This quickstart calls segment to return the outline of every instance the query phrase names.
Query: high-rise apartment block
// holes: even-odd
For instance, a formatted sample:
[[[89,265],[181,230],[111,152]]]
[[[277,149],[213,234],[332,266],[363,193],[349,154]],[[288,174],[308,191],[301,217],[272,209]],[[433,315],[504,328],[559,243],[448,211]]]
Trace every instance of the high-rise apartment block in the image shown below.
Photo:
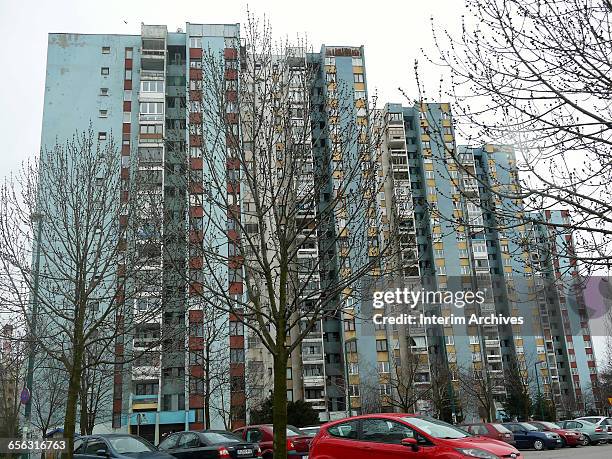
[[[397,326],[374,324],[356,313],[354,304],[345,303],[336,316],[319,321],[290,359],[287,399],[311,402],[323,421],[370,409],[395,410],[393,378],[414,361],[411,384],[418,395],[411,409],[417,413],[435,412],[428,389],[434,382],[432,366],[444,363],[450,375],[449,391],[459,392],[458,375],[465,370],[490,381],[497,416],[503,416],[506,368],[514,363],[554,401],[561,414],[570,406],[582,411],[596,371],[584,302],[570,309],[569,289],[539,296],[537,287],[562,276],[559,265],[571,262],[557,254],[571,239],[556,242],[545,228],[535,225],[504,229],[495,210],[507,204],[491,191],[499,183],[518,186],[513,148],[499,145],[457,146],[450,104],[434,103],[408,107],[390,103],[380,110],[384,133],[376,203],[388,227],[363,239],[375,253],[379,236],[397,247],[397,253],[377,273],[393,267],[397,286],[443,291],[466,289],[486,291],[483,304],[461,308],[440,304],[421,307],[423,313],[443,316],[500,314],[511,317],[528,316],[528,325],[471,324]],[[238,102],[240,79],[241,56],[250,51],[241,46],[239,24],[213,25],[187,23],[184,31],[169,32],[165,26],[142,25],[141,35],[99,35],[49,34],[49,40],[42,143],[47,146],[91,125],[102,142],[112,133],[121,143],[122,168],[118,172],[126,182],[140,174],[159,192],[159,212],[165,216],[164,231],[187,237],[167,238],[173,246],[165,248],[148,268],[160,281],[134,300],[135,313],[161,304],[162,314],[143,323],[132,342],[118,342],[114,352],[120,357],[128,349],[142,349],[142,357],[114,368],[113,401],[105,428],[136,431],[156,441],[167,431],[204,427],[205,408],[212,409],[210,427],[223,429],[226,415],[234,428],[248,423],[249,409],[272,389],[272,359],[257,336],[245,328],[237,316],[220,312],[209,315],[199,300],[208,269],[205,260],[189,251],[194,243],[215,239],[228,259],[237,247],[236,218],[246,227],[257,223],[239,209],[248,209],[251,197],[234,183],[228,183],[228,199],[237,199],[232,215],[212,215],[206,205],[207,184],[212,180],[206,133],[217,128],[202,114],[207,95],[202,61],[207,52],[223,56],[225,101]],[[294,68],[318,68],[310,90],[317,102],[303,118],[313,125],[313,137],[308,144],[308,161],[333,154],[338,108],[349,102],[356,108],[352,121],[357,127],[369,124],[364,47],[323,46],[319,52],[297,52]],[[218,372],[229,376],[227,384],[211,398],[204,398],[202,388],[208,376],[197,354],[211,348],[220,355]],[[236,141],[253,146],[240,105],[229,103],[226,116],[236,133],[221,139],[230,159]],[[220,268],[228,292],[241,300],[246,293],[239,263]],[[299,258],[317,264],[326,235],[315,232],[303,237]],[[205,329],[211,321],[228,329],[227,336],[207,343]],[[472,420],[484,414],[457,401],[453,414]],[[181,254],[191,282],[184,288],[183,278],[170,254]],[[239,164],[224,159],[216,167],[239,175]],[[305,219],[317,212],[316,202],[298,214]],[[546,212],[546,219],[568,218],[563,212]],[[340,245],[335,250],[348,254],[353,248]],[[152,350],[147,343],[161,338],[160,345]],[[326,192],[334,193],[333,174]],[[350,267],[338,266],[338,276]],[[169,325],[174,332],[164,340]],[[326,282],[322,276],[308,282]],[[521,203],[511,203],[520,213]]]

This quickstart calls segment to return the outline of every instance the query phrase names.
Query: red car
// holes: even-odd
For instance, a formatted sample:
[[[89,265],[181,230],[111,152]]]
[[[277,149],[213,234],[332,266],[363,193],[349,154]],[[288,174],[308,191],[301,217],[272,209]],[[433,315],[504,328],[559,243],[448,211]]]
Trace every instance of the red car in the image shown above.
[[[312,441],[310,449],[310,459],[403,459],[407,458],[430,459],[442,457],[449,459],[464,459],[468,457],[484,459],[522,459],[521,453],[515,448],[507,443],[492,439],[474,436],[457,427],[430,417],[395,413],[386,413],[351,417],[324,425]]]
[[[273,456],[273,427],[270,423],[263,425],[256,425],[244,427],[235,430],[234,432],[240,436],[247,442],[252,443],[258,443],[260,448],[263,459],[271,459]],[[297,428],[292,426],[287,426],[287,443],[288,459],[308,459],[309,453],[309,447],[312,437],[304,434]]]
[[[509,429],[498,423],[475,423],[459,426],[466,430],[470,433],[477,436],[482,436],[502,441],[515,446],[516,444],[513,433]]]
[[[584,437],[580,432],[572,430],[563,429],[558,425],[554,423],[550,422],[540,421],[530,421],[529,423],[542,431],[548,431],[556,433],[561,437],[564,446],[575,447],[583,443]]]

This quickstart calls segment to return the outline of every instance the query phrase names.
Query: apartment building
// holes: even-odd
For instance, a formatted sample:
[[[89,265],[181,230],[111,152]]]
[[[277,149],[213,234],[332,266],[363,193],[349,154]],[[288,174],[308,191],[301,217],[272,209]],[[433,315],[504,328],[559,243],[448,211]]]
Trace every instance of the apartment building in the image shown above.
[[[382,156],[385,185],[379,202],[386,210],[389,226],[395,226],[400,252],[401,282],[413,289],[485,291],[484,303],[459,309],[448,305],[425,305],[422,310],[427,314],[477,316],[493,314],[525,319],[522,325],[489,324],[416,327],[380,326],[377,361],[380,369],[380,395],[393,398],[393,389],[387,383],[393,372],[384,362],[395,358],[401,370],[402,352],[424,354],[413,385],[430,383],[432,362],[446,362],[453,378],[453,391],[460,392],[460,374],[473,370],[474,378],[485,379],[494,399],[493,417],[504,416],[502,403],[506,396],[505,379],[511,366],[516,365],[534,393],[539,382],[546,398],[553,400],[560,416],[568,416],[585,410],[584,395],[596,373],[584,300],[572,290],[571,274],[576,268],[568,253],[572,235],[549,233],[542,226],[512,225],[525,216],[521,200],[502,199],[491,191],[502,185],[511,191],[519,191],[515,154],[511,146],[487,145],[476,148],[456,145],[450,105],[430,103],[422,106],[405,107],[388,103],[383,110],[386,133]],[[471,420],[485,416],[477,408],[456,406],[455,415]],[[549,220],[569,221],[564,211],[548,211],[544,217]],[[431,405],[426,394],[414,407],[426,413]],[[554,276],[563,280],[558,295],[550,280]],[[404,333],[408,337],[409,347],[400,347]],[[559,251],[564,253],[563,262],[558,259]],[[573,303],[577,306],[569,309],[565,303]],[[386,409],[393,409],[393,403],[386,403]]]
[[[272,390],[272,360],[258,336],[244,327],[239,316],[211,309],[203,300],[212,270],[235,302],[245,301],[246,289],[240,255],[240,231],[258,225],[251,210],[253,198],[240,183],[240,161],[235,161],[238,145],[254,156],[258,145],[248,134],[248,112],[239,105],[240,86],[254,83],[241,80],[241,48],[239,24],[214,25],[186,23],[185,29],[170,33],[165,26],[142,25],[141,35],[98,35],[50,34],[49,41],[42,142],[43,146],[91,126],[101,142],[111,134],[121,139],[122,181],[145,181],[156,193],[167,246],[140,247],[137,236],[124,250],[146,250],[157,254],[146,268],[149,276],[158,279],[134,299],[134,315],[162,306],[160,314],[141,323],[133,337],[116,343],[114,351],[118,358],[137,351],[137,360],[116,365],[112,381],[113,402],[102,429],[136,432],[157,442],[165,432],[190,428],[243,426],[249,414]],[[529,317],[526,327],[504,325],[400,326],[376,325],[359,313],[365,307],[349,287],[328,307],[335,312],[320,320],[291,356],[287,377],[287,399],[310,401],[323,421],[373,409],[390,411],[400,409],[391,403],[403,371],[412,366],[410,385],[416,398],[413,410],[428,414],[434,410],[428,392],[433,380],[433,366],[443,362],[453,376],[468,368],[477,378],[488,378],[495,398],[495,415],[503,414],[504,368],[518,360],[523,372],[540,379],[545,394],[553,397],[560,411],[570,397],[579,411],[596,371],[584,307],[568,308],[569,291],[530,298],[545,273],[554,278],[560,266],[571,261],[553,255],[568,244],[565,238],[556,245],[543,227],[502,230],[492,206],[513,206],[521,216],[521,202],[504,203],[489,190],[499,182],[517,187],[514,152],[507,146],[462,147],[456,144],[450,105],[442,103],[408,107],[389,103],[377,113],[383,133],[376,189],[363,191],[376,194],[375,207],[354,218],[346,218],[351,209],[338,209],[330,231],[300,234],[297,265],[325,266],[304,292],[324,289],[331,276],[349,276],[359,257],[376,256],[382,243],[396,246],[397,252],[370,272],[374,277],[393,269],[393,286],[435,290],[480,289],[488,292],[483,305],[465,307],[461,314],[499,314]],[[301,139],[304,165],[299,191],[309,194],[315,164],[326,164],[331,178],[322,188],[322,196],[334,196],[349,161],[370,161],[366,132],[376,116],[369,112],[364,47],[323,46],[319,52],[291,49],[291,69],[285,76],[291,97],[291,126],[312,125],[309,137]],[[212,121],[206,99],[212,90],[203,69],[207,55],[220,56],[224,108],[229,132],[222,133]],[[229,203],[231,213],[211,205],[210,182],[227,176],[227,193],[212,198]],[[231,260],[227,264],[211,262],[198,247],[212,242],[219,247],[218,259]],[[450,305],[422,305],[420,312],[445,316],[458,313]],[[453,418],[478,418],[482,413],[458,403],[451,409]],[[313,202],[301,209],[297,218],[307,220],[322,210],[326,204]],[[229,381],[206,395],[206,381],[214,374]],[[283,167],[283,142],[279,141],[277,155],[270,167]],[[211,351],[215,356],[214,368],[205,373],[203,362]],[[356,141],[347,148],[341,133],[351,133]],[[527,233],[534,235],[531,247],[521,243]],[[291,84],[311,75],[310,86]],[[563,213],[549,212],[545,218],[566,219]],[[455,377],[447,390],[459,392],[459,384]],[[210,340],[210,327],[223,333]],[[342,236],[362,233],[361,240]]]

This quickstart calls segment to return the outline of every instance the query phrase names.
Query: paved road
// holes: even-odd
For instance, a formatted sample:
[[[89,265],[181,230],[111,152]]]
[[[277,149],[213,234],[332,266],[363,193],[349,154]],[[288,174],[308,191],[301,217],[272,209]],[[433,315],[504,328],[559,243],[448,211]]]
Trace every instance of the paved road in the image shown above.
[[[606,444],[608,445],[589,446],[585,447],[569,448],[568,447],[560,449],[544,451],[522,450],[521,452],[525,459],[573,459],[577,458],[584,459],[612,459],[612,444]]]

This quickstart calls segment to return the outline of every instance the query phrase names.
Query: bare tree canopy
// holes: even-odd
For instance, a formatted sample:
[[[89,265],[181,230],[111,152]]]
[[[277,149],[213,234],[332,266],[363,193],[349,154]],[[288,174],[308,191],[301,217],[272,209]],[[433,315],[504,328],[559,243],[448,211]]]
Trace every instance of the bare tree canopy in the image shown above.
[[[315,60],[307,40],[276,40],[268,23],[251,16],[242,30],[244,43],[238,61],[228,61],[223,55],[204,49],[199,77],[190,82],[189,182],[185,187],[190,194],[189,279],[191,296],[229,314],[230,320],[243,322],[250,336],[256,336],[274,359],[274,457],[286,457],[286,443],[287,368],[289,359],[298,372],[301,341],[325,318],[339,318],[343,306],[355,307],[368,283],[380,278],[388,268],[381,263],[392,244],[382,244],[383,216],[376,202],[382,183],[377,152],[383,130],[374,130],[374,113],[365,93],[356,95],[352,83],[343,82],[322,62]],[[235,353],[231,359],[244,359]]]
[[[610,99],[610,63],[612,31],[610,23],[611,3],[606,0],[467,0],[461,34],[456,36],[434,23],[432,27],[437,53],[426,57],[450,74],[450,80],[441,82],[439,96],[453,99],[457,126],[468,142],[514,145],[522,157],[517,162],[517,176],[518,188],[510,180],[489,186],[478,177],[473,177],[504,201],[503,206],[496,208],[495,213],[503,218],[503,227],[517,227],[528,221],[541,223],[562,235],[572,230],[577,241],[574,247],[568,245],[565,256],[579,258],[588,270],[610,266],[612,227],[611,161],[612,133]],[[545,218],[545,210],[568,209],[571,221],[553,221]],[[425,79],[420,76],[421,98],[427,98]],[[449,150],[449,156],[457,157],[457,153]]]
[[[121,157],[112,139],[96,140],[91,129],[42,149],[39,159],[24,165],[21,172],[0,186],[0,259],[2,299],[14,313],[25,319],[29,343],[36,353],[30,355],[28,380],[38,361],[45,361],[45,371],[59,370],[67,380],[64,427],[67,438],[72,441],[77,419],[77,409],[80,396],[81,410],[86,419],[81,419],[83,432],[91,431],[92,423],[91,414],[99,401],[93,395],[112,387],[109,372],[103,379],[104,367],[136,357],[135,352],[116,353],[115,345],[118,339],[135,333],[138,324],[159,312],[152,309],[133,314],[134,300],[139,292],[159,282],[159,277],[145,267],[154,265],[161,255],[160,234],[153,226],[149,212],[156,209],[156,196],[144,180],[130,182],[121,176]],[[42,398],[42,387],[32,390],[32,399]],[[138,197],[139,207],[133,204]]]

